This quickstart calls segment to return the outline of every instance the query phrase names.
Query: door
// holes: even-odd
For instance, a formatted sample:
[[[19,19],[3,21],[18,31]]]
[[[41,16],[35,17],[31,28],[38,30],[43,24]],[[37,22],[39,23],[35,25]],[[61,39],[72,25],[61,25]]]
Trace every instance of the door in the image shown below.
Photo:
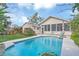
[[[44,29],[42,27],[42,34],[44,34]]]

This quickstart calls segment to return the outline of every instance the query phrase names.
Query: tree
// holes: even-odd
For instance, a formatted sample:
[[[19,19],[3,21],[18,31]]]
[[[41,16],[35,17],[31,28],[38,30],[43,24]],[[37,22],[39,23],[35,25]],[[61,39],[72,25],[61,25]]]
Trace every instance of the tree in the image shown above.
[[[73,32],[79,32],[79,12],[76,16],[75,14],[74,17],[72,21],[71,22],[71,28]],[[79,11],[79,3],[75,3],[74,5],[73,3],[73,7],[72,12],[76,13],[74,12],[75,10]]]
[[[79,3],[75,3],[74,5],[73,3],[73,10],[71,11],[75,12],[73,11],[78,10],[79,12]]]
[[[73,19],[71,20],[70,25],[71,25],[71,30],[72,30],[71,39],[74,40],[75,43],[79,46],[79,13],[78,12],[79,12],[79,3],[69,4],[68,5],[72,5],[72,8],[69,8],[69,9],[64,9],[64,12],[65,10],[72,10],[73,13]],[[75,11],[78,11],[76,14]],[[67,4],[66,4],[67,5]]]
[[[34,24],[38,24],[40,22],[42,22],[40,21],[44,19],[38,15],[38,12],[37,12],[35,13],[34,14],[34,15],[30,17],[28,17],[29,21]]]
[[[74,17],[70,24],[71,24],[72,34],[71,35],[71,39],[75,41],[74,42],[79,46],[79,14],[78,12],[75,16],[74,14]],[[75,3],[73,6],[72,12],[73,10],[73,13],[76,9],[79,13],[79,3]]]
[[[11,18],[7,16],[4,14],[8,13],[6,10],[6,4],[4,4],[0,3],[0,32],[1,32],[5,31],[5,27],[6,29],[8,25],[12,23],[9,21],[8,22],[8,18]]]
[[[79,32],[79,14],[77,14],[71,22],[71,28],[73,32]]]

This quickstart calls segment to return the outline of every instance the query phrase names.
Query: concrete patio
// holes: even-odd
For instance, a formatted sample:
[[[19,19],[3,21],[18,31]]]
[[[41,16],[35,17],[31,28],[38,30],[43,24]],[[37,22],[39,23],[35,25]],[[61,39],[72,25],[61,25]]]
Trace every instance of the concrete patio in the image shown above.
[[[63,40],[62,49],[61,56],[79,56],[79,47],[75,44],[73,40],[67,37],[68,38],[64,38]]]

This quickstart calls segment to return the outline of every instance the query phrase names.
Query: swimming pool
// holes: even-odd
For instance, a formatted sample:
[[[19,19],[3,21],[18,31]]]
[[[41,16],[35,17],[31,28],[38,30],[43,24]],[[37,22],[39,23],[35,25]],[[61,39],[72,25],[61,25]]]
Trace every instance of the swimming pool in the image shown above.
[[[61,55],[62,41],[63,40],[56,37],[50,36],[40,36],[38,37],[32,38],[27,40],[19,41],[21,42],[16,42],[14,46],[12,46],[5,50],[5,51],[4,55],[7,56],[40,56],[44,53],[49,53],[54,54],[58,56]]]

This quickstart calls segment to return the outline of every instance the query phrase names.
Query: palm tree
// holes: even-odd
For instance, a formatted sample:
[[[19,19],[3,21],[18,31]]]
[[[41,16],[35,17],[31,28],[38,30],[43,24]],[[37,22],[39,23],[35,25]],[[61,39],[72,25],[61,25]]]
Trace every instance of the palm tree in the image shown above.
[[[73,39],[75,43],[79,46],[79,13],[76,14],[75,14],[73,19],[70,24],[71,24],[72,33],[71,37],[72,41]],[[75,3],[73,6],[73,10],[71,10],[75,13],[74,11],[77,10],[79,12],[79,3]]]
[[[79,12],[79,3],[75,3],[74,5],[73,3],[73,10],[71,11],[75,12],[73,11],[78,10]]]
[[[79,33],[79,14],[78,12],[75,16],[74,14],[74,17],[72,21],[71,22],[71,27],[73,32],[78,31]],[[79,3],[75,3],[74,5],[73,3],[73,9],[71,10],[75,13],[74,11],[77,10],[79,13]]]
[[[29,21],[34,24],[37,24],[43,20],[43,18],[39,16],[38,17],[38,12],[37,12],[35,13],[34,14],[34,15],[30,17],[28,17]]]
[[[77,14],[71,22],[71,28],[73,32],[79,32],[79,14]]]

